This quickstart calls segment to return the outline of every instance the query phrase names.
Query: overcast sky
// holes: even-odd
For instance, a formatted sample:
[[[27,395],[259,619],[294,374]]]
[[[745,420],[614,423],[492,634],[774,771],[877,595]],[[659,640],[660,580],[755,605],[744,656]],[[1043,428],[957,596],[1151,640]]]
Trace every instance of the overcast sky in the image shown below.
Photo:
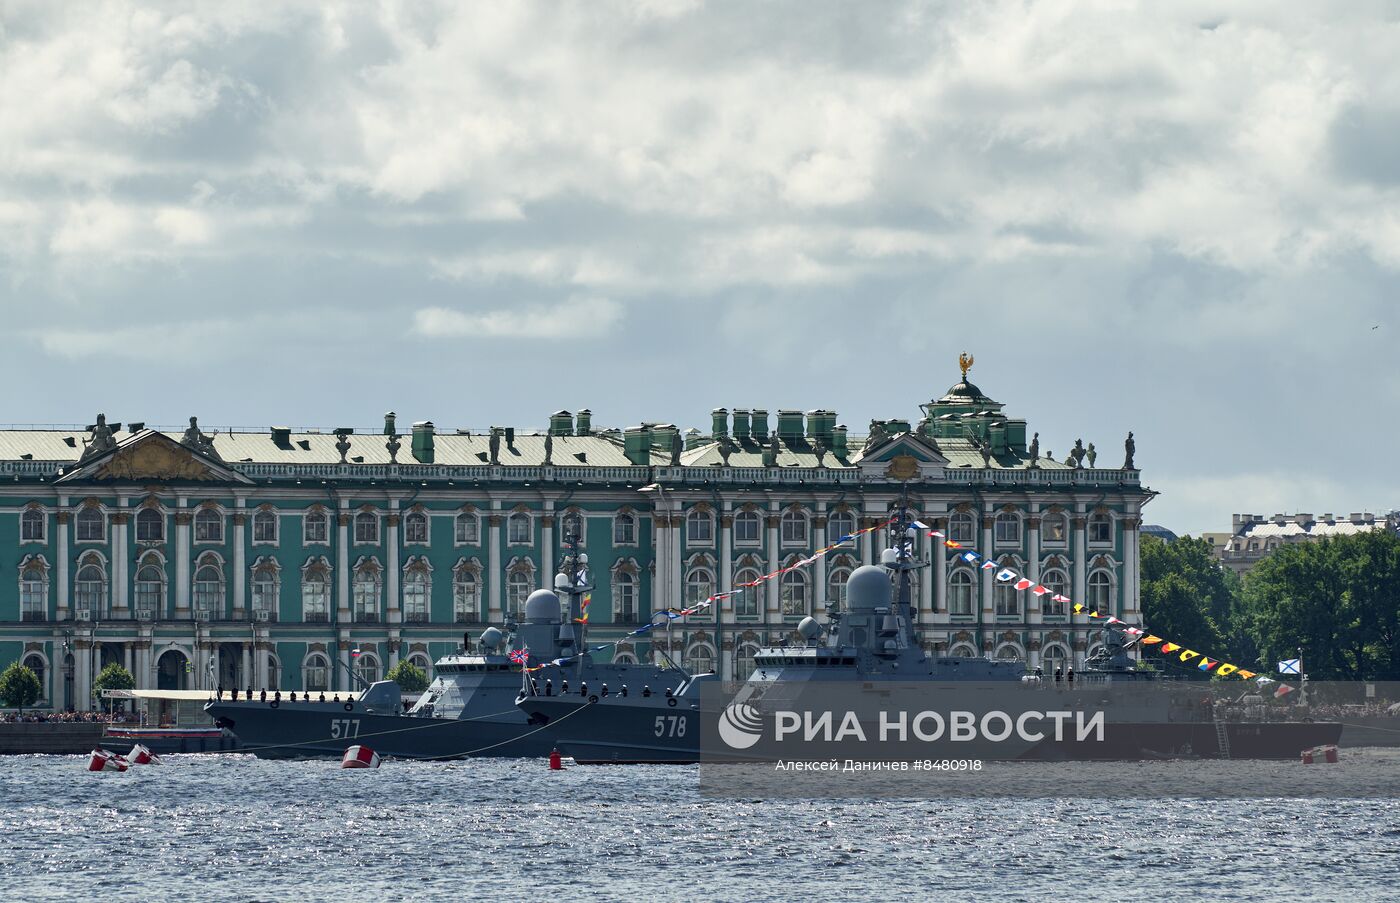
[[[122,421],[374,426],[386,409],[448,427],[542,426],[553,409],[591,407],[600,426],[659,419],[707,429],[711,407],[831,408],[860,433],[872,417],[909,417],[957,380],[957,353],[975,354],[972,378],[1061,458],[1081,435],[1114,467],[1131,428],[1146,481],[1161,493],[1146,518],[1185,531],[1227,529],[1232,511],[1346,511],[1399,506],[1400,377],[1394,355],[1400,244],[1400,3],[1203,3],[590,3],[188,4],[0,3],[0,307],[4,314],[0,422],[88,424],[99,409]]]

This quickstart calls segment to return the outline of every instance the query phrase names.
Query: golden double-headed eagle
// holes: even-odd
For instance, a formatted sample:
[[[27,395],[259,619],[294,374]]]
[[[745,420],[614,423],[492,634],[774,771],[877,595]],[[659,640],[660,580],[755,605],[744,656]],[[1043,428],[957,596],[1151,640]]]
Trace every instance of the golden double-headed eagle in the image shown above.
[[[974,357],[966,352],[962,352],[959,356],[959,363],[962,373],[963,380],[966,381],[967,373],[974,362]]]

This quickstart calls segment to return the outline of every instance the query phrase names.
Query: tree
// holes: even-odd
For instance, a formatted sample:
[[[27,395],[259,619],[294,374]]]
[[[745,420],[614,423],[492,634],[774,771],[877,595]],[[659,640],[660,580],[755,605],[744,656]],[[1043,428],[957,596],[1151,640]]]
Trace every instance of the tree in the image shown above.
[[[94,682],[92,692],[93,697],[100,697],[101,691],[109,689],[132,689],[136,686],[134,679],[130,672],[122,665],[114,662],[103,668]]]
[[[429,681],[424,671],[407,659],[403,659],[389,671],[386,678],[398,683],[403,693],[420,693],[428,687]]]
[[[1141,540],[1141,591],[1143,622],[1154,634],[1204,652],[1213,657],[1230,655],[1236,660],[1252,661],[1257,654],[1241,624],[1244,618],[1238,578],[1218,563],[1207,540],[1186,537],[1167,543],[1155,537],[1143,536]]]
[[[0,701],[7,706],[16,708],[22,711],[25,706],[32,706],[40,697],[42,689],[39,679],[30,668],[18,662],[12,662],[0,676]]]
[[[1301,648],[1306,671],[1316,679],[1400,679],[1400,558],[1400,538],[1387,530],[1286,545],[1262,561],[1246,576],[1245,593],[1249,627],[1261,653],[1260,666],[1271,667],[1274,662],[1295,657]]]

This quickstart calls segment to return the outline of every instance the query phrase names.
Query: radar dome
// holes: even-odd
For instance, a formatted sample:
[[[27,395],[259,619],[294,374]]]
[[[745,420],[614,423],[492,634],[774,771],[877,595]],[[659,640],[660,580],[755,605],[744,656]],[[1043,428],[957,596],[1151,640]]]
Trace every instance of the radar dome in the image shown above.
[[[807,616],[802,619],[797,627],[797,632],[804,638],[809,640],[814,638],[821,633],[821,626],[814,618]]]
[[[480,637],[480,642],[483,647],[488,650],[497,648],[501,643],[503,639],[503,635],[501,631],[494,627],[490,627],[483,631]]]
[[[887,548],[881,551],[881,564],[888,566],[898,563],[898,551],[892,548]]]
[[[888,571],[870,564],[856,569],[847,580],[847,609],[851,611],[868,610],[887,607],[890,603],[892,586]]]
[[[561,616],[561,606],[559,598],[553,591],[545,589],[535,590],[527,599],[525,606],[525,621],[536,623],[559,623]]]

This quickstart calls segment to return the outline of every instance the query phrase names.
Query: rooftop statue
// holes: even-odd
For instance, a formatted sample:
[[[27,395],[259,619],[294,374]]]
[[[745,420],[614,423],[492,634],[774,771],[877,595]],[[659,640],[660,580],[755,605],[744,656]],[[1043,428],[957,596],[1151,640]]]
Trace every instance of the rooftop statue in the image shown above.
[[[1094,444],[1090,442],[1087,447],[1087,455],[1088,465],[1092,470],[1096,465],[1096,452]]]
[[[819,441],[814,444],[814,450],[816,458],[816,464],[819,468],[824,467],[824,460],[827,450],[824,443]]]
[[[679,431],[672,434],[670,444],[670,466],[677,467],[681,465],[681,456],[684,448],[684,444]]]
[[[544,447],[544,456],[543,465],[548,466],[553,464],[552,460],[553,450],[553,437],[552,433],[547,433],[545,438]]]
[[[1125,462],[1123,466],[1123,470],[1131,470],[1135,469],[1134,461],[1135,447],[1134,434],[1130,431],[1125,441]]]
[[[391,463],[397,464],[396,456],[401,446],[400,435],[396,433],[389,435],[385,445],[390,457]]]
[[[1078,469],[1083,467],[1083,461],[1087,453],[1087,451],[1083,443],[1082,439],[1076,439],[1075,444],[1070,456],[1073,466]]]
[[[1040,455],[1040,449],[1038,432],[1035,432],[1029,448],[1030,460],[1030,467],[1034,468],[1038,468],[1038,462]]]
[[[197,417],[191,416],[189,420],[189,426],[183,434],[180,444],[210,458],[221,461],[221,457],[214,448],[213,441],[217,431],[213,434],[203,434],[197,423]]]
[[[499,465],[500,444],[501,440],[499,429],[492,427],[488,444],[489,452],[489,463],[493,465]]]
[[[868,450],[873,448],[885,441],[888,437],[888,433],[884,425],[881,421],[872,419],[870,423],[868,436],[864,446],[864,450]]]
[[[91,439],[85,443],[84,450],[80,458],[80,463],[115,448],[116,444],[111,428],[107,425],[105,414],[99,413],[92,431]]]
[[[734,450],[734,446],[731,439],[726,435],[720,437],[718,444],[718,449],[724,466],[729,466],[729,460]]]
[[[348,452],[351,448],[351,444],[348,438],[349,433],[344,430],[339,430],[335,432],[337,439],[335,447],[341,457],[339,463],[343,464],[347,463],[346,458]]]

